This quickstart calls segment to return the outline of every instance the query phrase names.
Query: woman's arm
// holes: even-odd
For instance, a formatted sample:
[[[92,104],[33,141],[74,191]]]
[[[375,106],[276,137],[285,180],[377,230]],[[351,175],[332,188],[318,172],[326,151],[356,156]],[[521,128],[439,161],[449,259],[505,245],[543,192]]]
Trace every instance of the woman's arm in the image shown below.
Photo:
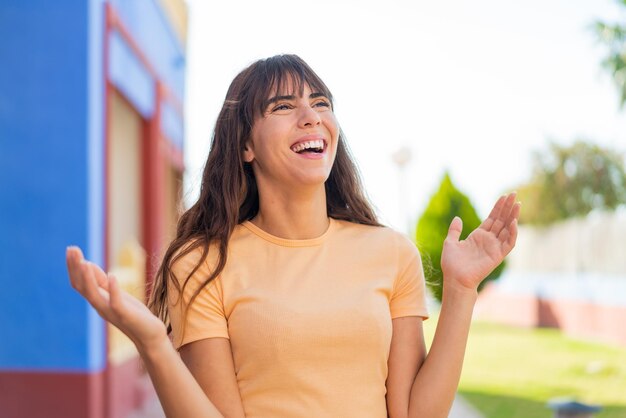
[[[388,362],[388,377],[386,383],[387,392],[386,397],[388,414],[390,418],[407,417],[411,390],[417,374],[423,363],[426,356],[426,348],[423,333],[422,318],[413,316],[396,318],[392,320],[392,337]]]
[[[66,259],[71,284],[97,311],[101,317],[108,321],[125,333],[135,344],[145,364],[167,418],[223,418],[223,416],[209,399],[185,365],[167,337],[164,324],[148,310],[144,304],[120,289],[118,283],[112,276],[108,276],[96,265],[84,260],[82,253],[76,246],[67,249]]]
[[[245,416],[236,376],[230,341],[226,338],[209,338],[190,343],[182,346],[179,351],[183,361],[203,390],[207,397],[211,399],[225,418],[244,418]]]
[[[403,386],[403,390],[396,391],[405,396],[392,398],[388,395],[389,418],[402,418],[415,417],[426,418],[447,417],[455,396],[460,376],[475,298],[444,291],[444,297],[434,338],[430,349],[410,384]],[[392,346],[415,345],[415,341],[423,341],[421,330],[422,317],[408,317],[393,319],[393,329]],[[414,351],[405,350],[390,354],[390,364],[394,362],[400,365],[414,362],[416,358],[423,358],[425,351],[418,350]],[[404,318],[405,323],[400,325],[396,322]],[[408,375],[408,369],[403,372]]]
[[[521,205],[515,202],[516,194],[512,193],[499,199],[487,219],[463,241],[459,241],[463,223],[458,217],[453,220],[443,248],[441,265],[444,278],[442,304],[435,335],[429,352],[424,359],[423,336],[420,317],[397,318],[393,320],[393,332],[389,363],[389,382],[400,379],[391,372],[397,373],[398,367],[392,369],[392,364],[406,364],[408,370],[404,371],[403,386],[395,388],[388,396],[389,414],[391,418],[446,418],[458,387],[472,314],[477,297],[478,285],[504,258],[514,247],[517,235],[517,222]],[[414,370],[416,361],[419,365],[412,382],[407,384],[409,370]],[[394,346],[407,348],[393,350]]]

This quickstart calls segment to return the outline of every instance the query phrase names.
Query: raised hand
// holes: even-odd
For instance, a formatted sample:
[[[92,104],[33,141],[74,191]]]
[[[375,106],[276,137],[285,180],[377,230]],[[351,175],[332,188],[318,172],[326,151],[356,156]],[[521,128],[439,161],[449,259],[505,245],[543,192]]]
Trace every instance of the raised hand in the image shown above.
[[[68,247],[66,255],[67,266],[71,284],[96,310],[100,316],[118,328],[132,340],[139,349],[164,341],[167,337],[165,325],[139,300],[120,289],[116,279],[111,275],[107,275],[99,266],[84,259],[81,250],[77,247]]]
[[[515,244],[517,236],[517,225],[521,204],[515,201],[516,197],[515,192],[502,197],[497,201],[487,219],[464,240],[459,241],[462,228],[462,221],[457,216],[451,223],[447,237],[444,242],[441,261],[441,265],[444,278],[444,286],[460,286],[465,289],[476,290],[478,286],[487,275],[500,264],[506,255],[511,251]]]

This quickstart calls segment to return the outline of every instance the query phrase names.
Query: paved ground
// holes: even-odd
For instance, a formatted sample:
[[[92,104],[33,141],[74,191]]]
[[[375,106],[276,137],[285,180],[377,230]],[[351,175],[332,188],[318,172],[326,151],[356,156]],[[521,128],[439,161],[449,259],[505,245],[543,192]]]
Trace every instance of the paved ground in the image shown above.
[[[147,402],[146,407],[142,411],[138,411],[127,417],[130,418],[165,418],[165,416],[157,398],[153,398],[150,402]]]
[[[482,415],[479,413],[461,397],[457,396],[454,403],[448,418],[482,418]],[[127,418],[165,418],[162,410],[157,400],[155,399],[142,411],[131,415]]]

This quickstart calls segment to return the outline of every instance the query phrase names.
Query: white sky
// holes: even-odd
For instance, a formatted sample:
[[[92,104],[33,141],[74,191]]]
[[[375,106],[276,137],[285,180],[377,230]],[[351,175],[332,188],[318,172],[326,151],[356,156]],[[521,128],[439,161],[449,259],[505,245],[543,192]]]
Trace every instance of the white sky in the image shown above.
[[[254,60],[281,53],[295,53],[304,58],[329,86],[335,97],[336,112],[363,177],[368,194],[384,222],[406,232],[407,221],[415,222],[437,187],[446,168],[457,186],[468,195],[484,218],[496,197],[528,179],[532,150],[545,149],[548,138],[564,144],[581,137],[626,152],[626,110],[619,111],[617,93],[608,74],[599,67],[605,51],[589,27],[596,18],[626,21],[626,16],[614,0],[450,0],[445,2],[397,0],[375,1],[352,0],[284,1],[229,1],[187,0],[190,14],[186,110],[186,201],[196,200],[202,167],[208,154],[211,132],[229,83],[238,72]],[[412,157],[403,181],[390,156],[401,147],[409,147]]]

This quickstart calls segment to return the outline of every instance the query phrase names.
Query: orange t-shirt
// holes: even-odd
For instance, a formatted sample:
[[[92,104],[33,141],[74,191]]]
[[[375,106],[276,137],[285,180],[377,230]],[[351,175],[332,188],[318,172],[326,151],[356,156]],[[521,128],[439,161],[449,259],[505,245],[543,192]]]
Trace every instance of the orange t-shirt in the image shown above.
[[[424,281],[420,257],[415,245],[399,233],[385,227],[374,227],[331,219],[329,229],[319,238],[304,240],[288,240],[270,235],[249,222],[236,226],[229,242],[227,263],[221,274],[204,289],[190,307],[184,328],[182,312],[191,295],[206,278],[215,260],[216,248],[212,246],[207,259],[192,277],[181,300],[172,286],[169,310],[175,348],[204,338],[221,337],[230,339],[238,385],[247,418],[290,418],[331,417],[386,418],[386,383],[393,318],[408,316],[427,317]],[[202,254],[198,248],[177,262],[173,270],[179,281],[185,279]]]

